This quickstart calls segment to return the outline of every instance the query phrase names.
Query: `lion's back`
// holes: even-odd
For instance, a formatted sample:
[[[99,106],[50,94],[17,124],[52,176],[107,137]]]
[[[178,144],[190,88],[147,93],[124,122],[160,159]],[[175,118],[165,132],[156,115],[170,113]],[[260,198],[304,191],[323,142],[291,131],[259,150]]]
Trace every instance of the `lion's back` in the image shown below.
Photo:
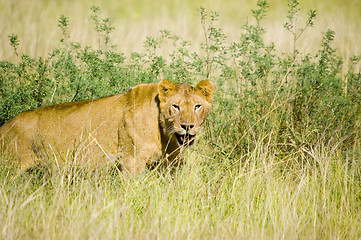
[[[118,122],[120,118],[124,120],[142,115],[143,117],[149,117],[155,111],[143,111],[146,109],[151,110],[151,102],[155,97],[157,89],[155,84],[141,84],[134,87],[124,94],[113,95],[97,99],[65,103],[40,107],[32,110],[21,112],[0,127],[0,134],[7,135],[11,132],[22,132],[22,134],[33,135],[32,133],[45,131],[48,134],[54,131],[57,127],[68,128],[72,132],[77,128],[82,127],[86,124],[98,125],[103,124],[112,125],[113,122]],[[63,129],[62,133],[67,134]]]

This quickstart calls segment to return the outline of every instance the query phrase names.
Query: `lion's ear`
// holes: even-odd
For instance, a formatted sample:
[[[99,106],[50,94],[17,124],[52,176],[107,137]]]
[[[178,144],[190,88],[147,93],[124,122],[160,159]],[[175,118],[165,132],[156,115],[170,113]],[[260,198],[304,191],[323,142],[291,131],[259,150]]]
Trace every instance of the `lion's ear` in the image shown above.
[[[158,89],[159,99],[160,101],[164,101],[165,99],[166,98],[173,95],[176,91],[176,85],[170,81],[168,80],[161,80],[158,85]]]
[[[212,82],[208,80],[202,80],[196,85],[195,89],[195,93],[203,97],[209,102],[213,101],[212,100],[213,95],[214,91],[214,86]]]

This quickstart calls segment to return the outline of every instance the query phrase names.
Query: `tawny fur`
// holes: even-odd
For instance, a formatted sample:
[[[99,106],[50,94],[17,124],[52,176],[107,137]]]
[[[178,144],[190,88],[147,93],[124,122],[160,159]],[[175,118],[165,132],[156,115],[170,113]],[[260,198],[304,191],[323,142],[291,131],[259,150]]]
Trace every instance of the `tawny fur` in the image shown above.
[[[158,83],[137,85],[126,93],[93,100],[88,100],[43,107],[21,113],[0,127],[0,141],[1,153],[8,152],[16,159],[20,169],[25,170],[39,163],[53,159],[60,161],[72,157],[77,160],[77,164],[86,164],[95,167],[111,164],[120,163],[122,168],[133,175],[146,168],[146,166],[162,158],[169,162],[182,161],[181,149],[194,139],[193,138],[198,132],[210,109],[214,87],[210,81],[200,81],[195,88],[185,83],[173,83],[167,80],[163,80]]]

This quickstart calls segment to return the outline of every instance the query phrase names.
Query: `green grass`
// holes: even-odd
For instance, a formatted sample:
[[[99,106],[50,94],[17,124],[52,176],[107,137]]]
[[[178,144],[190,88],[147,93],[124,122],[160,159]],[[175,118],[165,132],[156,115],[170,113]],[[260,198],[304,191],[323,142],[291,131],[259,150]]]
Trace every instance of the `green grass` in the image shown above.
[[[0,239],[361,239],[361,211],[361,122],[360,59],[359,2],[319,1],[300,1],[301,11],[291,15],[286,3],[275,1],[267,8],[248,1],[240,13],[235,12],[238,1],[201,1],[206,8],[197,13],[194,1],[160,1],[161,7],[149,1],[129,1],[123,7],[105,0],[105,12],[93,12],[93,20],[83,25],[82,19],[89,19],[89,9],[83,1],[78,1],[81,11],[68,15],[77,8],[64,8],[72,3],[65,1],[39,1],[30,5],[21,0],[18,8],[9,1],[1,2],[0,11],[12,10],[11,18],[2,30],[1,44],[6,46],[0,61],[0,125],[22,111],[45,105],[99,97],[122,92],[139,83],[156,82],[163,78],[194,83],[202,79],[210,79],[216,87],[212,110],[196,143],[186,154],[186,164],[173,176],[148,170],[133,179],[125,180],[119,172],[103,169],[92,170],[70,166],[59,168],[51,164],[42,171],[21,173],[5,164],[14,160],[5,154],[0,156]],[[14,19],[30,22],[33,17],[39,18],[32,27],[49,26],[38,31],[49,34],[45,37],[34,38],[36,32],[17,26]],[[304,9],[312,8],[316,5],[319,14],[317,18],[308,18]],[[295,42],[291,37],[299,33],[307,20],[312,22]],[[115,18],[113,24],[98,25],[106,19],[107,13]],[[164,21],[176,25],[172,32],[159,30],[165,28]],[[250,8],[268,11],[265,17],[250,12]],[[339,9],[340,18],[334,18],[330,9]],[[44,14],[29,14],[42,8],[45,3]],[[289,20],[290,27],[288,31],[282,25]],[[219,8],[220,16],[210,11]],[[54,6],[60,6],[60,15]],[[110,44],[105,44],[109,36]]]
[[[306,163],[302,166],[288,168],[295,160],[292,155],[280,159],[268,149],[268,145],[260,145],[249,157],[226,168],[225,163],[213,158],[208,160],[198,153],[191,152],[186,165],[172,180],[168,175],[159,176],[153,171],[128,182],[116,174],[112,176],[99,172],[86,176],[71,176],[61,171],[44,180],[40,177],[34,179],[28,176],[19,176],[2,169],[1,174],[0,222],[3,239],[176,239],[359,239],[361,235],[360,229],[361,219],[360,199],[361,187],[359,183],[360,175],[360,165],[356,158],[343,159],[331,147],[311,150],[305,150],[304,154],[310,154],[317,167],[312,163]]]

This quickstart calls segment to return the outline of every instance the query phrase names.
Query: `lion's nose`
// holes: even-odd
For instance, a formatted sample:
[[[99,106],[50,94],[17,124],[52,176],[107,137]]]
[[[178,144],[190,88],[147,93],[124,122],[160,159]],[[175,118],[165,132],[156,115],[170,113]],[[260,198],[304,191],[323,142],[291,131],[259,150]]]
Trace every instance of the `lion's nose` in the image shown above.
[[[194,126],[195,125],[187,124],[181,124],[181,127],[185,130],[187,131],[193,128]]]

